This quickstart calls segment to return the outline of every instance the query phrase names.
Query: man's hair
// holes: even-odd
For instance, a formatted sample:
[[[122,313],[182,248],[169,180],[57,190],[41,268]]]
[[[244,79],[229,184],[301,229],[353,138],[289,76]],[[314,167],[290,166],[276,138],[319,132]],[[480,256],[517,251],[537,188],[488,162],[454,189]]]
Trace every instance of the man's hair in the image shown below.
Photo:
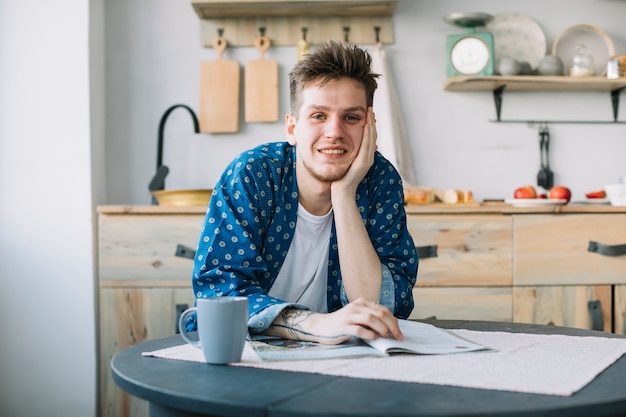
[[[355,80],[364,87],[368,107],[373,105],[374,92],[377,87],[376,78],[380,75],[371,73],[371,57],[368,52],[354,45],[344,45],[334,41],[320,43],[312,54],[306,55],[303,60],[297,63],[289,74],[290,84],[290,111],[294,117],[298,117],[301,104],[301,92],[307,87],[313,84],[322,86],[331,81],[346,77]]]

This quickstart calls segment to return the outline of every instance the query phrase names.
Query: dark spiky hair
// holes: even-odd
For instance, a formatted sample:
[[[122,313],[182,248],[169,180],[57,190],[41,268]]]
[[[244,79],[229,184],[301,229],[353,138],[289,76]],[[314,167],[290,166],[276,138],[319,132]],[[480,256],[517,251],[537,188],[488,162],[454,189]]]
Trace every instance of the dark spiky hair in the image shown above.
[[[298,117],[301,101],[300,97],[303,89],[312,84],[322,86],[330,81],[342,78],[349,78],[355,80],[364,87],[367,105],[372,107],[374,94],[377,87],[376,78],[380,75],[371,73],[371,57],[369,53],[355,45],[346,45],[333,41],[321,43],[312,54],[306,55],[303,60],[297,63],[289,74],[290,84],[290,110],[293,117]]]

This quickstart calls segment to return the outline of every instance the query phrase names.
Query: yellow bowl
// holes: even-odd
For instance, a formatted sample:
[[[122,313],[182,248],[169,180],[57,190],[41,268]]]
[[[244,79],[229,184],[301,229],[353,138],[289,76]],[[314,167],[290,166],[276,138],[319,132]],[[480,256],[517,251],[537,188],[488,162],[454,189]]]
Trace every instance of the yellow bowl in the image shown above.
[[[156,199],[159,205],[164,206],[207,206],[210,200],[213,189],[188,189],[186,190],[161,190],[153,191],[152,194]]]

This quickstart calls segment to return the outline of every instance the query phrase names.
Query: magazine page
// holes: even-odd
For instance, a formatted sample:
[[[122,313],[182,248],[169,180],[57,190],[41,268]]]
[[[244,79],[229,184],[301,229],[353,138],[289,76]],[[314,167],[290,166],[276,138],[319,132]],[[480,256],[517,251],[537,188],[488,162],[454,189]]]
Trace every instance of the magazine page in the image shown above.
[[[406,320],[399,320],[400,327],[404,337],[402,341],[398,341],[390,338],[381,338],[374,340],[364,342],[383,352],[390,353],[438,354],[449,354],[484,350],[488,350],[489,348],[472,342],[430,324]]]
[[[250,344],[256,353],[261,359],[270,361],[297,360],[331,359],[336,358],[352,358],[370,356],[386,356],[386,353],[378,351],[357,339],[353,338],[348,341],[338,345],[325,345],[314,342],[299,341],[280,339],[271,339],[262,341],[256,340],[251,341]]]

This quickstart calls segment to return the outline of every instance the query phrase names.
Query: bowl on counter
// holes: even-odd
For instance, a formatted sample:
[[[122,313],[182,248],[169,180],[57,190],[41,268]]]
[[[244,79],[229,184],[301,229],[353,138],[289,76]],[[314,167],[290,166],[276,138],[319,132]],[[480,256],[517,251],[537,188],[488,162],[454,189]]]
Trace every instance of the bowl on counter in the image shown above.
[[[156,198],[158,205],[163,206],[207,206],[210,200],[213,190],[211,189],[183,189],[181,190],[160,190],[152,191],[152,195]]]
[[[612,206],[626,206],[626,184],[609,184],[604,187],[608,198]]]

